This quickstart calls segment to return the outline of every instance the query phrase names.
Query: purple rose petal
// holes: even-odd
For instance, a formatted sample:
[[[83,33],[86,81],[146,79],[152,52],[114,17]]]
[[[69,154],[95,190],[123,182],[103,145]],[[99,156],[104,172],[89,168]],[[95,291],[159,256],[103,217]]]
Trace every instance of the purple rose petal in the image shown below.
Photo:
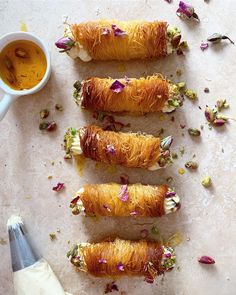
[[[125,75],[124,79],[126,84],[128,84],[130,80],[126,75]]]
[[[106,36],[110,34],[112,32],[107,28],[103,28],[102,34],[100,35],[105,35]]]
[[[127,34],[127,33],[119,28],[114,24],[112,24],[112,29],[114,33],[114,36],[121,37],[128,35]]]
[[[102,258],[98,260],[99,264],[107,264],[107,260]]]
[[[117,269],[120,271],[124,271],[124,266],[120,261],[117,265]]]
[[[166,197],[171,197],[176,195],[176,192],[171,191],[166,193]]]
[[[137,216],[138,214],[138,212],[137,211],[134,211],[130,212],[130,215],[133,216]]]
[[[201,43],[200,48],[203,52],[205,50],[208,49],[209,45],[208,43]]]
[[[186,17],[190,19],[192,17],[196,18],[197,20],[198,18],[198,17],[196,13],[195,14],[193,6],[190,5],[182,1],[179,2],[179,7],[176,12],[178,16],[182,17]]]
[[[129,197],[128,190],[128,185],[121,185],[121,188],[118,196],[121,200],[121,201],[125,202],[128,201]]]
[[[112,145],[107,145],[106,148],[106,152],[112,154],[110,155],[115,155],[116,153],[115,147]]]
[[[58,48],[66,50],[68,50],[74,45],[74,41],[71,39],[67,37],[63,37],[61,38],[55,42],[55,44]]]
[[[65,188],[65,184],[64,183],[60,183],[60,181],[57,185],[52,188],[52,190],[56,191],[57,192],[58,192],[64,189]]]
[[[126,86],[117,80],[115,80],[110,87],[111,90],[116,93],[120,93],[124,88]]]
[[[111,209],[108,205],[104,204],[103,206],[107,211],[111,212]]]

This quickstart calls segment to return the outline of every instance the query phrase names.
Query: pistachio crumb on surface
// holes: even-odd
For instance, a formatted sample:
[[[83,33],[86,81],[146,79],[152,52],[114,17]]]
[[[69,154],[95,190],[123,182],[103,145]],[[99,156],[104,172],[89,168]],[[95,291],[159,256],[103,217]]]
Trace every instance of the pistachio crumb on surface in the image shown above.
[[[55,106],[55,109],[59,111],[63,111],[63,106],[62,105],[57,103]]]
[[[189,135],[192,136],[200,136],[201,135],[201,131],[199,129],[195,128],[189,128],[188,131]]]
[[[211,177],[209,176],[205,176],[202,180],[201,182],[203,186],[207,188],[207,187],[211,186],[212,182]]]
[[[181,168],[179,168],[178,173],[181,175],[185,174],[185,169]]]
[[[189,161],[185,163],[185,166],[186,168],[196,170],[198,167],[198,163],[194,161]]]
[[[49,236],[51,240],[52,241],[56,239],[56,234],[54,233],[50,233]]]
[[[188,98],[193,101],[197,100],[197,93],[194,91],[190,89],[186,89],[184,92],[184,95]]]
[[[49,115],[49,110],[45,109],[42,109],[40,112],[40,118],[43,119],[47,118]]]

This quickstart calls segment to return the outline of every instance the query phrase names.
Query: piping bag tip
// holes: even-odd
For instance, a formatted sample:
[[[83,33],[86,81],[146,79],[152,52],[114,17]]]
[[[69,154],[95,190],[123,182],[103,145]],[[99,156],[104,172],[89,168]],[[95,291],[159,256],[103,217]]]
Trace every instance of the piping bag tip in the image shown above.
[[[13,215],[8,219],[7,224],[7,226],[8,230],[10,228],[15,228],[20,225],[23,225],[23,220],[21,216],[19,215]]]

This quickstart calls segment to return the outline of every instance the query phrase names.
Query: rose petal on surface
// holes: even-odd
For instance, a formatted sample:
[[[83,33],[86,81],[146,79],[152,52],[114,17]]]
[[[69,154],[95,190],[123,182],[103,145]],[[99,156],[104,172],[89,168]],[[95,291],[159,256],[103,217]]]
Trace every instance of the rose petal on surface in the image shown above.
[[[171,197],[176,195],[176,193],[172,191],[166,193],[166,197]]]
[[[128,35],[127,34],[127,33],[119,28],[114,24],[112,24],[112,29],[114,33],[114,36],[121,37]]]
[[[126,86],[117,80],[115,80],[110,87],[111,90],[116,93],[120,93],[124,88]]]
[[[203,51],[207,49],[208,49],[209,45],[210,44],[206,43],[202,42],[200,46],[200,49]]]
[[[152,284],[154,283],[154,278],[150,277],[151,276],[146,276],[144,280],[146,282]]]
[[[179,8],[177,10],[177,15],[180,14],[180,16],[183,15],[188,16],[186,17],[191,18],[193,14],[194,10],[194,8],[190,5],[182,1],[180,1],[179,4]]]
[[[120,271],[124,271],[124,267],[123,263],[119,262],[117,265],[117,269]]]
[[[125,202],[128,201],[129,197],[128,190],[128,186],[126,183],[125,185],[121,185],[120,191],[118,196],[121,200],[121,201]]]
[[[215,261],[212,257],[208,256],[201,256],[198,260],[199,263],[206,264],[215,264]]]
[[[65,184],[63,183],[59,183],[61,182],[57,183],[58,184],[51,189],[55,191],[58,192],[64,189],[65,188]]]

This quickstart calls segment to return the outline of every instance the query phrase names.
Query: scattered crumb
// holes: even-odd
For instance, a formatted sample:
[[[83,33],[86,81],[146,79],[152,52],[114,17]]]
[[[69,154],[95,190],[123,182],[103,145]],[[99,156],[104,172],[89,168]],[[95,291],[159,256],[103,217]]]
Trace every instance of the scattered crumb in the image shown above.
[[[32,199],[32,196],[28,195],[29,196],[25,196],[25,199],[29,199],[28,200]]]
[[[55,109],[59,111],[63,111],[63,106],[62,105],[57,103],[55,106]]]
[[[183,75],[182,74],[182,70],[181,69],[177,69],[176,71],[176,75],[179,76]]]
[[[182,146],[179,150],[182,158],[182,156],[183,156],[185,152],[185,148],[183,147]]]
[[[187,237],[186,241],[190,241],[190,237]]]
[[[160,121],[164,121],[165,119],[164,115],[160,115],[159,117]]]
[[[70,240],[69,241],[68,239],[67,244],[70,244]]]
[[[5,239],[1,238],[0,239],[0,245],[6,245],[7,243],[7,241]]]
[[[185,174],[185,169],[181,168],[179,168],[178,173],[181,175]]]
[[[62,232],[60,230],[60,228],[57,228],[56,232],[57,230],[57,234],[58,233]]]
[[[56,239],[56,234],[54,233],[50,233],[49,236],[51,240],[52,241]]]
[[[167,177],[166,180],[168,183],[174,182],[173,181],[173,177],[169,176],[171,177]]]
[[[51,176],[50,174],[48,177],[49,180],[53,178],[52,174]]]
[[[21,22],[20,29],[22,32],[27,32],[27,27],[25,22]]]
[[[51,161],[51,165],[54,166],[55,162],[56,161]]]
[[[210,92],[208,87],[205,87],[204,90],[205,93],[209,93]]]

